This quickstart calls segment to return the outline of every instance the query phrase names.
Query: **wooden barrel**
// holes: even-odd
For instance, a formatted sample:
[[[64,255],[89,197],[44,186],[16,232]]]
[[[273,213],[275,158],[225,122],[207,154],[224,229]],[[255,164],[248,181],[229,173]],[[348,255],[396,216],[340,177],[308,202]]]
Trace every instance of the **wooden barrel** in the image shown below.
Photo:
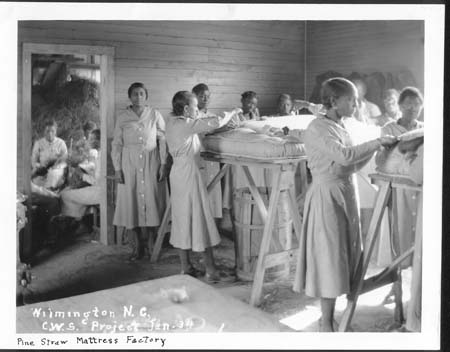
[[[236,273],[239,279],[246,281],[252,281],[257,262],[264,226],[255,202],[248,188],[240,188],[233,191],[233,207],[232,212],[235,235]],[[274,253],[291,248],[292,230],[292,218],[290,212],[288,201],[288,191],[282,191],[280,195],[270,245],[269,253]],[[265,278],[269,280],[284,279],[289,276],[289,263],[267,268]],[[267,208],[270,192],[270,188],[260,187],[258,190]]]

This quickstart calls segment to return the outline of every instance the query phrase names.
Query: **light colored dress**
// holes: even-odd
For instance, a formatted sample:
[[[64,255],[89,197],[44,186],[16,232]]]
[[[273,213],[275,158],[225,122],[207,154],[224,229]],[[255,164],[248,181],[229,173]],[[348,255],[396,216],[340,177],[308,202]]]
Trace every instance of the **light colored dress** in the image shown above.
[[[66,159],[68,154],[67,147],[64,141],[60,138],[56,137],[53,142],[49,142],[46,138],[41,138],[35,142],[32,151],[32,155],[31,160],[33,169],[40,167],[45,167],[51,162],[57,159]]]
[[[125,184],[118,184],[116,206],[113,222],[114,225],[132,229],[136,227],[147,227],[159,226],[166,205],[166,181],[158,182],[158,172],[161,162],[166,161],[167,155],[165,136],[165,122],[162,116],[157,110],[146,106],[140,117],[130,108],[118,116],[114,133],[111,156],[115,170],[123,170]]]
[[[359,201],[354,179],[354,173],[365,165],[375,152],[381,145],[377,139],[352,147],[352,142],[349,134],[343,126],[325,117],[319,117],[310,123],[305,133],[305,146],[308,159],[308,164],[312,174],[312,183],[308,189],[305,200],[303,221],[299,254],[300,273],[299,287],[294,287],[298,291],[305,290],[306,294],[311,297],[334,298],[350,292],[351,282],[361,251],[361,239],[359,215]]]
[[[418,199],[418,192],[411,190],[397,188],[393,193],[392,205],[391,206],[395,212],[394,216],[398,219],[391,227],[399,236],[394,236],[394,240],[397,241],[395,246],[399,252],[394,254],[399,255],[403,253],[413,245],[415,236]],[[382,129],[382,136],[387,135],[398,136],[409,131],[407,129],[397,123],[397,121],[386,124]],[[392,254],[379,250],[378,255],[378,263],[384,265],[392,261]],[[380,247],[388,248],[389,252],[392,250],[392,246],[385,245],[386,241],[392,244],[391,238],[386,238],[382,233],[380,240]],[[412,264],[412,260],[411,257],[402,263],[402,267],[405,268]],[[423,128],[424,124],[418,121],[414,129]]]
[[[214,218],[222,218],[222,193],[221,184],[222,183],[218,182],[208,195],[210,202],[212,213]],[[210,161],[205,160],[201,158],[200,163],[200,170],[202,174],[206,187],[220,171],[220,164],[216,162]],[[205,118],[212,115],[206,112],[200,111],[199,114],[199,118]],[[202,141],[204,134],[198,135]]]
[[[356,109],[355,116],[358,120],[364,123],[369,124],[375,124],[374,119],[382,114],[378,106],[364,98],[363,98],[361,102],[359,107]]]
[[[172,224],[170,242],[176,248],[201,252],[208,248],[216,245],[221,241],[213,216],[205,184],[200,169],[201,161],[200,152],[202,147],[198,134],[212,131],[220,126],[218,117],[212,117],[192,119],[181,116],[169,116],[166,121],[166,135],[169,151],[173,158],[173,164],[170,175],[172,214]]]
[[[83,176],[83,180],[91,184],[91,186],[75,189],[66,188],[60,194],[62,202],[61,213],[66,216],[77,218],[81,217],[86,213],[87,206],[101,203],[100,202],[101,190],[99,185],[101,166],[100,168],[101,153],[94,149],[90,151],[90,157],[89,164],[85,162],[85,168],[90,171]],[[80,164],[81,167],[84,166]]]

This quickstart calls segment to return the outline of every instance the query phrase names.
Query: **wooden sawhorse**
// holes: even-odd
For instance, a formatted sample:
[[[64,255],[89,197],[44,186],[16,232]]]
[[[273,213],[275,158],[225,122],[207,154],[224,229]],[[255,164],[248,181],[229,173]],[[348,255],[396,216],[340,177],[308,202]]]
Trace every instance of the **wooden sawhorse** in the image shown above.
[[[350,293],[347,297],[348,302],[341,321],[339,325],[339,332],[345,332],[350,325],[356,306],[359,295],[365,293],[394,282],[398,280],[398,270],[401,263],[407,258],[415,252],[415,246],[420,246],[421,241],[416,237],[420,236],[420,231],[416,231],[416,236],[415,245],[410,248],[406,252],[394,259],[392,263],[380,273],[369,278],[365,279],[366,274],[374,249],[376,241],[379,236],[379,228],[385,210],[391,198],[394,189],[408,189],[417,191],[421,191],[422,187],[406,177],[393,176],[382,174],[374,174],[369,175],[373,182],[380,187],[376,198],[373,215],[371,219],[367,236],[355,275]],[[395,292],[395,319],[399,321],[403,320],[402,296],[401,292]],[[396,222],[396,219],[391,220]]]
[[[292,249],[290,240],[288,241],[286,250],[276,253],[269,253],[269,249],[277,208],[279,198],[281,191],[287,191],[290,211],[293,221],[294,229],[298,239],[300,238],[301,226],[301,221],[297,205],[297,201],[295,192],[294,177],[298,162],[302,162],[301,175],[306,175],[306,156],[301,156],[292,158],[264,160],[242,157],[227,156],[208,152],[200,153],[205,160],[218,162],[223,164],[222,168],[207,187],[208,192],[215,186],[226,173],[232,164],[241,167],[244,173],[251,193],[255,201],[258,210],[264,223],[264,229],[254,276],[250,301],[250,305],[254,306],[260,303],[264,277],[266,269],[282,264],[289,263],[289,259],[296,255],[297,248]],[[249,170],[249,166],[264,168],[268,168],[272,170],[272,184],[268,208],[266,207],[253,178]],[[156,262],[160,251],[170,216],[170,205],[167,206],[158,234],[152,254],[151,261]]]

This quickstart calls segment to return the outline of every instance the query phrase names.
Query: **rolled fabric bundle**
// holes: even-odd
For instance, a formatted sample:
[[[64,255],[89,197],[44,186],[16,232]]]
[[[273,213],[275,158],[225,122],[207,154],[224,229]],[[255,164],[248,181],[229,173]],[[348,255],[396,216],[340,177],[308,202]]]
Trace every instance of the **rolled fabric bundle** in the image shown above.
[[[400,142],[399,141],[398,148],[401,153],[414,152],[419,148],[419,146],[423,144],[424,140],[424,129],[420,128],[403,134],[398,137]]]
[[[411,162],[417,158],[422,159],[417,161],[422,165],[423,163],[423,153],[417,153],[418,149],[423,146],[424,136],[423,128],[411,131],[398,136],[400,142],[393,148],[389,150],[385,149],[377,154],[376,161],[377,166],[376,169],[378,172],[395,175],[410,177],[411,171]]]

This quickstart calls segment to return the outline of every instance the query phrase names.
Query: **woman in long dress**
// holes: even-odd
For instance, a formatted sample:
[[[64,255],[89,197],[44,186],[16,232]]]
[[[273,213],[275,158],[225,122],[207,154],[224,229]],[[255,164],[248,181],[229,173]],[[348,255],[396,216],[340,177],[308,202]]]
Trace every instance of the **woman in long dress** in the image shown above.
[[[196,95],[198,102],[199,118],[205,118],[215,115],[208,111],[208,108],[210,100],[210,92],[209,87],[205,84],[201,83],[192,88],[192,92]],[[222,218],[222,191],[220,182],[215,185],[213,189],[209,192],[208,197],[209,198],[213,216],[218,222],[218,219]],[[220,172],[220,163],[209,161],[202,159],[200,161],[200,169],[206,186],[210,183],[215,176]],[[201,135],[199,136],[201,139],[205,136]]]
[[[392,261],[393,257],[399,256],[410,248],[414,243],[416,228],[416,221],[418,214],[419,196],[419,192],[412,190],[396,188],[393,193],[392,201],[388,205],[391,210],[390,217],[392,233],[390,233],[390,238],[382,237],[379,242],[383,243],[388,242],[389,246],[383,246],[384,250],[380,250],[378,254],[378,262],[381,264],[386,264]],[[404,133],[420,128],[424,128],[424,123],[418,120],[423,107],[423,97],[421,93],[417,88],[411,87],[406,87],[401,92],[398,99],[398,104],[401,112],[401,116],[398,120],[390,122],[383,126],[381,130],[382,135],[391,135],[398,136]],[[386,297],[386,302],[394,298],[394,292],[401,289],[401,280],[397,280],[394,284],[391,291]],[[402,268],[408,268],[412,263],[411,257],[402,262]],[[377,160],[387,158],[381,153],[377,156]]]
[[[343,78],[333,78],[323,82],[321,94],[323,106],[327,109],[325,115],[317,118],[310,123],[305,134],[305,147],[312,176],[312,183],[307,192],[304,209],[304,219],[300,241],[298,286],[294,288],[299,291],[304,289],[307,296],[320,297],[321,301],[322,319],[320,331],[334,332],[333,326],[335,302],[337,297],[350,292],[353,277],[357,268],[361,250],[360,226],[357,195],[354,182],[354,173],[366,164],[377,150],[384,146],[392,145],[396,141],[395,137],[385,136],[353,147],[350,137],[341,118],[351,116],[355,111],[357,92],[355,86],[349,81]]]
[[[212,213],[205,184],[199,168],[201,144],[198,134],[202,133],[211,132],[227,123],[227,118],[214,117],[198,118],[198,103],[194,94],[186,91],[182,91],[175,94],[172,101],[173,109],[173,116],[167,117],[166,135],[169,151],[173,158],[173,164],[170,176],[172,212],[172,225],[170,243],[179,250],[181,265],[181,273],[197,277],[201,275],[201,271],[195,268],[190,262],[189,251],[203,252],[206,271],[205,279],[212,282],[233,280],[232,278],[216,268],[213,256],[213,247],[220,243],[220,237]],[[232,115],[228,115],[228,120]]]
[[[395,212],[395,218],[396,218],[394,231],[399,234],[393,238],[398,238],[398,243],[395,243],[393,250],[396,255],[400,255],[410,248],[414,242],[415,230],[415,223],[417,215],[418,195],[417,191],[402,189],[397,189],[394,193],[392,208]],[[382,127],[382,135],[389,135],[398,136],[412,130],[425,127],[423,122],[418,121],[423,105],[423,96],[417,88],[407,87],[401,91],[398,102],[402,115],[397,121],[393,121]],[[411,259],[403,261],[403,267],[411,266]]]
[[[146,87],[141,83],[133,83],[128,90],[128,96],[132,104],[118,117],[115,128],[111,155],[118,183],[116,206],[113,222],[115,226],[122,226],[131,231],[132,254],[129,260],[135,260],[143,257],[148,257],[155,234],[155,227],[159,226],[161,218],[165,208],[166,196],[166,186],[165,181],[168,171],[166,166],[167,154],[165,135],[165,122],[159,111],[146,105],[148,94]]]

